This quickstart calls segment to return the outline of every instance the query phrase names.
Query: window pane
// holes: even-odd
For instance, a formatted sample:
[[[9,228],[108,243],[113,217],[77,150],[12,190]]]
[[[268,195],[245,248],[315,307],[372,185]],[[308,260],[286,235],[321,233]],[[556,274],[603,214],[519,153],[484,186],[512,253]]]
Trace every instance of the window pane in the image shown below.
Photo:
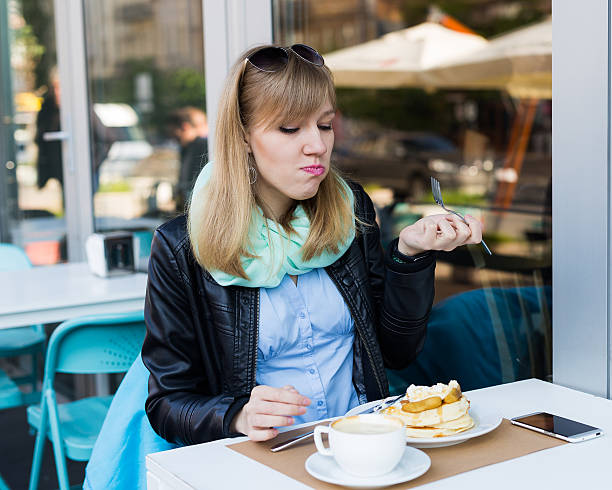
[[[0,209],[1,240],[12,242],[25,249],[32,263],[36,265],[57,263],[66,259],[62,160],[60,115],[61,94],[56,65],[53,8],[52,0],[32,2],[9,0],[1,5],[7,25],[0,25],[0,60],[2,60],[0,84],[0,106],[1,128],[0,156],[2,164],[0,171]]]
[[[436,273],[436,296],[424,349],[413,366],[402,372],[389,372],[392,391],[402,391],[409,383],[430,384],[456,378],[466,390],[531,377],[551,379],[551,113],[551,57],[552,34],[550,1],[501,3],[482,0],[446,3],[448,11],[443,11],[426,2],[402,2],[397,0],[328,2],[321,0],[274,0],[274,41],[283,45],[304,41],[319,50],[334,73],[340,110],[334,122],[335,137],[334,158],[337,168],[364,185],[376,204],[384,245],[397,236],[401,229],[426,215],[443,212],[433,201],[429,177],[438,178],[446,206],[479,219],[485,224],[485,240],[494,253],[489,257],[480,246],[462,247],[450,253],[439,252]]]
[[[123,0],[105,1],[85,0],[86,38],[90,101],[95,227],[97,231],[120,229],[149,229],[183,210],[192,182],[207,154],[205,104],[202,0],[165,0],[154,2],[138,0]]]

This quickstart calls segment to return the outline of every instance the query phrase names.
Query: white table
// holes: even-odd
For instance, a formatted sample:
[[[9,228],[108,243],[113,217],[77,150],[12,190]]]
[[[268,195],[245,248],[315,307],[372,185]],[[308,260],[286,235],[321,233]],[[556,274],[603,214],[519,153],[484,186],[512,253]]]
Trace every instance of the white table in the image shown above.
[[[42,323],[58,322],[77,316],[106,313],[117,313],[142,309],[144,305],[147,275],[143,273],[137,273],[107,278],[101,278],[90,273],[87,263],[69,263],[49,266],[42,266],[24,270],[0,272],[0,329]]]
[[[612,488],[611,472],[612,452],[612,401],[534,379],[472,391],[466,393],[472,404],[495,406],[506,419],[537,411],[546,411],[602,428],[604,436],[586,442],[567,444],[461,474],[418,487],[429,490],[435,489],[470,490],[489,488],[514,490],[518,488],[593,489]],[[239,442],[247,438],[228,439],[151,454],[146,457],[148,490],[242,488],[251,490],[302,489],[308,487],[224,446],[229,443]]]

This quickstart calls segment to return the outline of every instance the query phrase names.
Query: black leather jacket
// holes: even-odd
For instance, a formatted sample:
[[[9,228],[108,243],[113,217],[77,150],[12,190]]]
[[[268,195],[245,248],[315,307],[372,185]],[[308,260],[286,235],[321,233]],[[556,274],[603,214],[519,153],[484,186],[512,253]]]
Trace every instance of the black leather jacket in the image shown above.
[[[259,289],[235,286],[221,287],[193,258],[184,215],[159,226],[155,234],[151,251],[145,309],[147,332],[142,351],[142,358],[149,371],[149,394],[145,408],[153,429],[167,441],[185,444],[195,444],[235,435],[230,432],[230,422],[248,400],[256,381],[259,303]],[[369,401],[389,396],[385,367],[400,369],[410,363],[421,349],[424,341],[427,320],[433,300],[435,259],[433,255],[414,263],[397,263],[397,242],[392,243],[391,252],[383,256],[372,202],[360,186],[352,185],[356,196],[356,216],[371,226],[357,236],[345,254],[325,269],[348,305],[355,324],[353,382],[358,395],[365,394]]]

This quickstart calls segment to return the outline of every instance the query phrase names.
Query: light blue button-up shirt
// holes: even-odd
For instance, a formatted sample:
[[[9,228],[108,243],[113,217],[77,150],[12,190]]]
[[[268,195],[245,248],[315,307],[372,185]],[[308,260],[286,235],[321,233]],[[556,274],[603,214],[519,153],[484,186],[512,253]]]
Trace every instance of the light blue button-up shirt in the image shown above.
[[[279,387],[292,384],[298,392],[312,400],[303,416],[294,416],[295,423],[302,423],[343,414],[360,403],[352,381],[354,324],[350,313],[340,293],[324,269],[314,269],[307,273],[300,275],[296,286],[288,275],[284,276],[279,286],[270,289],[260,288],[260,313],[256,380],[258,384]]]

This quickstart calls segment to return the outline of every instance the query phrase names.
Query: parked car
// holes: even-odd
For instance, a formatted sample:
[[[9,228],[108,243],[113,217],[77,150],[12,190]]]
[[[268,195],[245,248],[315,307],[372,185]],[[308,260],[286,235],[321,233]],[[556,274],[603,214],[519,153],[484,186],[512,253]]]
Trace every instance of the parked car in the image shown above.
[[[134,109],[127,104],[113,103],[94,103],[93,108],[92,120],[93,130],[93,141],[94,149],[93,153],[94,167],[99,176],[101,182],[108,182],[119,179],[123,179],[132,175],[133,168],[141,161],[153,154],[153,147],[145,138],[140,124],[139,117]]]
[[[440,135],[430,132],[408,132],[398,131],[371,130],[343,139],[336,144],[334,161],[337,167],[343,174],[364,184],[375,184],[392,189],[398,198],[408,197],[417,201],[430,192],[430,176],[437,178],[445,190],[460,188],[464,183],[471,186],[480,185],[485,192],[489,171],[493,169],[493,163],[479,161],[464,163],[462,151],[449,140]]]

